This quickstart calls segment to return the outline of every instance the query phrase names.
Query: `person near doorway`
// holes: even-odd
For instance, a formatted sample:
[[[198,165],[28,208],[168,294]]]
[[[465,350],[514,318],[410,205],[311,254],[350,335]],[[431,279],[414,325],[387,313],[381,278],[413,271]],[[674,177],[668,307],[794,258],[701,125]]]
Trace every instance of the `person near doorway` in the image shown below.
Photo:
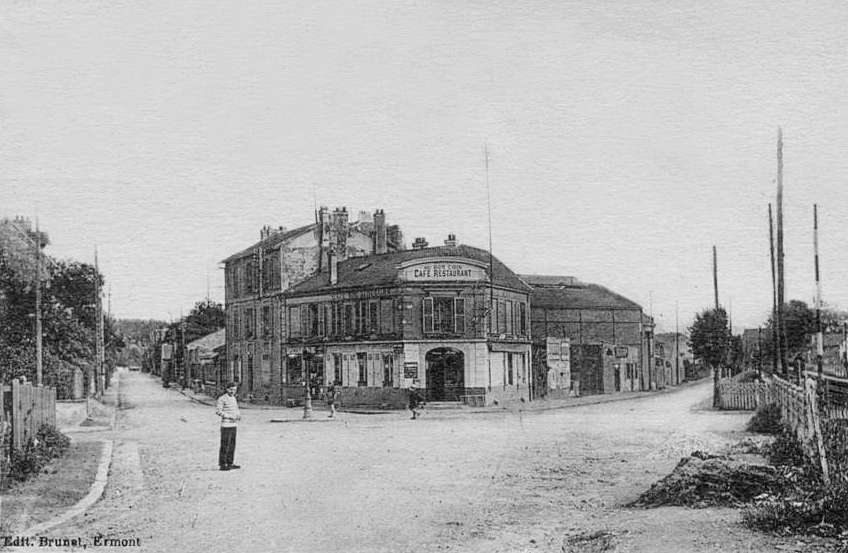
[[[219,397],[216,406],[216,413],[221,419],[221,435],[219,453],[219,469],[225,471],[241,468],[234,464],[234,454],[236,443],[237,424],[241,417],[236,397],[237,384],[234,382],[229,382],[226,387],[226,392]]]
[[[423,398],[420,393],[420,392],[415,384],[412,384],[408,390],[408,405],[412,415],[411,419],[416,419],[420,416],[418,410],[423,404]]]
[[[333,418],[336,412],[335,401],[339,394],[332,381],[328,386],[325,392],[325,400],[329,410],[329,414],[328,418]]]

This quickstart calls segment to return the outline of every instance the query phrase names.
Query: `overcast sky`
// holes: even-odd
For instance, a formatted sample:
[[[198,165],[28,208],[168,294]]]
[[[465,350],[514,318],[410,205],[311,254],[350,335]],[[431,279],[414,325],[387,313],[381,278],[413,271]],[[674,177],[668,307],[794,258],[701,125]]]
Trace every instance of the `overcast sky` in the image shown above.
[[[771,307],[767,206],[775,194],[777,128],[784,127],[787,296],[811,302],[814,295],[812,205],[818,202],[824,300],[848,309],[848,251],[842,238],[848,228],[848,8],[842,2],[636,1],[631,2],[395,0],[204,1],[37,0],[0,6],[0,216],[37,215],[51,238],[50,255],[92,262],[96,243],[116,317],[173,318],[206,296],[209,277],[212,299],[223,300],[221,259],[256,242],[263,224],[292,227],[312,222],[314,205],[347,206],[350,211],[384,209],[389,223],[400,223],[409,245],[419,235],[435,245],[454,232],[461,243],[488,247],[484,145],[489,144],[493,251],[516,272],[569,275],[604,285],[643,305],[667,331],[674,329],[677,304],[682,328],[712,303],[711,246],[718,247],[720,298],[732,311],[735,329],[763,323]]]

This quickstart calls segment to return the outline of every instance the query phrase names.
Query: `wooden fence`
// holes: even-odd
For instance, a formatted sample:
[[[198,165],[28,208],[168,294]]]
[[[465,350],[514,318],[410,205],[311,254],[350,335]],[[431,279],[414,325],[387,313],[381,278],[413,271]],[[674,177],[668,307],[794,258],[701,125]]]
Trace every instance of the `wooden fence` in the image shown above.
[[[34,386],[28,383],[21,383],[17,380],[13,380],[11,386],[3,386],[0,395],[0,427],[10,432],[10,445],[13,450],[20,450],[27,444],[30,439],[35,437],[40,426],[44,423],[55,427],[56,421],[56,392],[54,388]]]
[[[759,404],[759,400],[763,389],[769,385],[763,382],[739,382],[731,378],[726,378],[719,381],[719,408],[725,410],[755,410]]]

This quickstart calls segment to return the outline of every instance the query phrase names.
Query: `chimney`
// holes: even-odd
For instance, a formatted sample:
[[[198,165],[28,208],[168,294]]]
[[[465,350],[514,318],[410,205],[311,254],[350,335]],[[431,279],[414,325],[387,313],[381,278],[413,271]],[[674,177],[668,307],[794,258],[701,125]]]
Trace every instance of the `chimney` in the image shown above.
[[[428,245],[424,237],[419,237],[417,238],[416,238],[412,245],[413,250],[420,250],[426,248]]]
[[[266,225],[260,229],[260,240],[264,240],[268,238],[270,235],[270,227]]]
[[[330,249],[336,252],[338,258],[342,259],[346,258],[347,243],[347,238],[349,230],[348,215],[346,208],[336,208],[332,213],[330,225]]]
[[[333,285],[337,284],[338,280],[338,257],[335,252],[331,250],[329,253],[329,284]]]
[[[387,253],[387,231],[385,223],[385,215],[383,209],[379,209],[375,211],[373,218],[374,222],[374,253],[379,255]]]
[[[444,242],[445,246],[454,247],[458,244],[457,243],[456,238],[454,234],[449,234],[447,239]]]
[[[394,251],[401,251],[406,249],[405,245],[403,242],[403,236],[401,231],[399,225],[391,225],[386,227],[387,233],[387,245],[391,245]]]

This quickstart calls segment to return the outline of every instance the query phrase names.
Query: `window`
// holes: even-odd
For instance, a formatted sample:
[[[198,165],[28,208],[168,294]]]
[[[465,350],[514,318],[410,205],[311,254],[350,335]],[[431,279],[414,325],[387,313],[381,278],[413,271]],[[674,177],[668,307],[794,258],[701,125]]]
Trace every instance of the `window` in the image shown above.
[[[245,310],[244,328],[245,330],[244,338],[251,339],[255,337],[255,311],[252,307]]]
[[[509,335],[514,335],[514,321],[513,306],[513,302],[507,299],[506,304],[506,309],[505,313],[506,323],[505,333]]]
[[[244,264],[244,276],[245,292],[248,294],[253,293],[254,289],[254,264],[252,260],[246,260]]]
[[[367,386],[367,353],[357,353],[358,369],[358,386]]]
[[[270,337],[273,332],[273,323],[271,310],[271,306],[265,305],[262,309],[262,337]]]
[[[361,334],[365,332],[366,310],[366,301],[357,301],[355,304],[355,311],[356,316],[355,325],[355,334]]]
[[[332,305],[333,314],[332,321],[332,334],[335,336],[343,336],[343,308],[342,304],[338,302],[334,302]]]
[[[309,336],[314,336],[318,335],[319,323],[319,304],[313,303],[309,305]]]
[[[354,313],[354,306],[350,303],[346,303],[344,306],[345,315],[343,333],[346,335],[350,335],[355,333],[355,329],[354,322],[355,324]]]
[[[513,359],[512,354],[506,353],[507,370],[508,382],[509,385],[513,385],[514,381],[514,372]]]
[[[322,314],[319,318],[319,334],[323,336],[329,336],[332,331],[332,308],[331,304],[325,303],[320,305],[320,310]]]
[[[466,330],[465,307],[465,298],[455,298],[454,301],[455,323],[455,332],[458,334],[464,334]]]
[[[343,368],[342,363],[342,354],[333,354],[334,372],[334,383],[338,385],[342,385]]]
[[[368,325],[367,334],[377,334],[379,330],[379,301],[368,301]]]
[[[518,323],[519,334],[522,336],[527,336],[527,323],[526,304],[522,302],[518,304],[518,315],[519,319]]]
[[[465,333],[465,298],[436,297],[429,297],[423,299],[422,311],[423,315],[423,329],[425,333]]]
[[[383,387],[393,387],[393,353],[382,353],[383,361]]]
[[[300,333],[302,337],[308,337],[311,327],[309,307],[306,303],[300,306]]]
[[[242,334],[241,310],[238,308],[233,308],[233,320],[232,324],[233,338],[237,339],[241,338]]]
[[[497,301],[497,334],[506,334],[506,307],[504,301]]]
[[[301,317],[301,310],[300,306],[290,307],[289,310],[290,319],[289,324],[289,331],[291,336],[294,337],[303,336],[302,330]]]

